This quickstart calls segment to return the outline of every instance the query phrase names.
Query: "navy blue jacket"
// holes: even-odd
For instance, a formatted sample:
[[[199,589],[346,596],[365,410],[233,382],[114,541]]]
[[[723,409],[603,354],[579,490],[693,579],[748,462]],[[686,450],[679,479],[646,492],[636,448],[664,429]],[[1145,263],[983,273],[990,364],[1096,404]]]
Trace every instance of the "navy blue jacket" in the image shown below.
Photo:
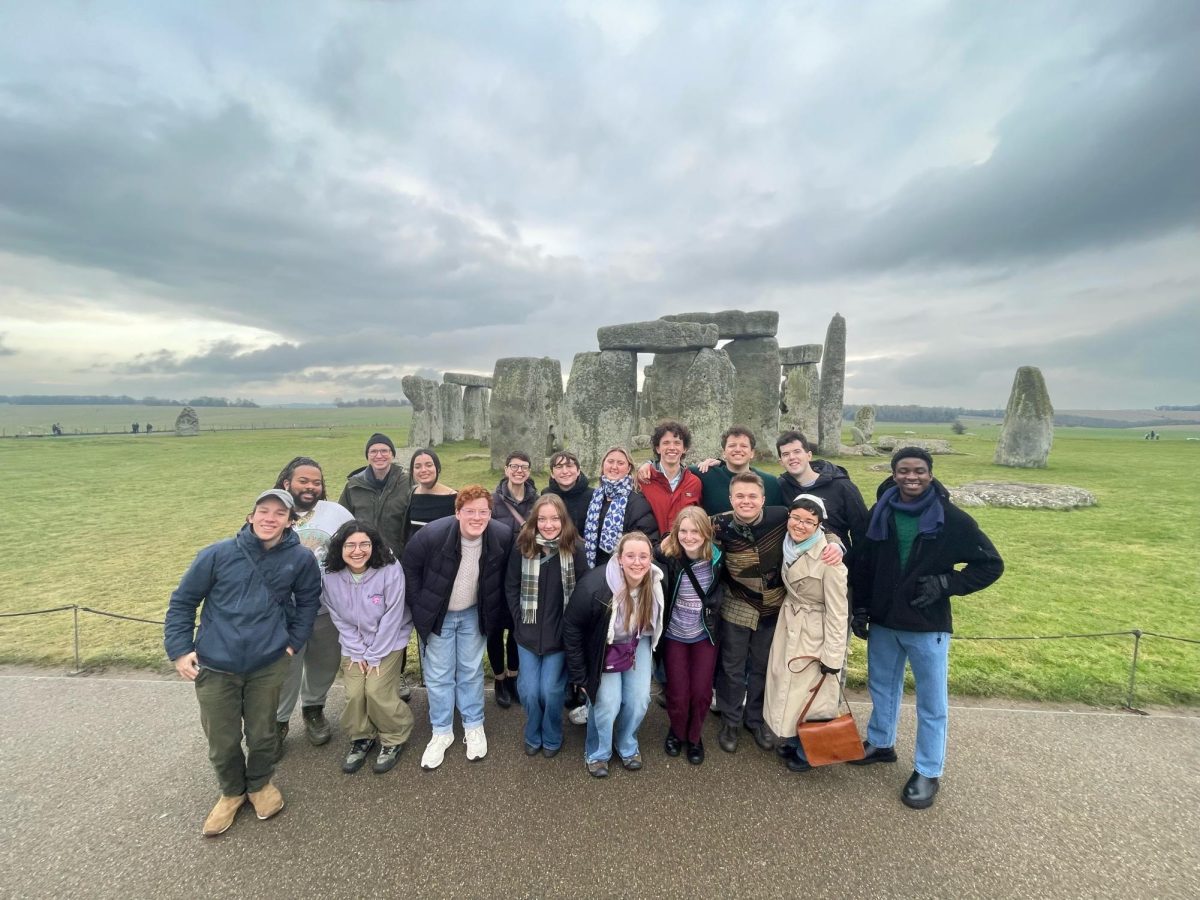
[[[196,650],[200,666],[243,675],[276,661],[289,647],[299,651],[310,637],[320,601],[321,571],[313,553],[303,545],[290,527],[277,545],[266,551],[247,523],[234,538],[223,540],[200,551],[171,596],[164,626],[164,645],[170,660]],[[196,609],[202,604],[199,630],[195,630]]]

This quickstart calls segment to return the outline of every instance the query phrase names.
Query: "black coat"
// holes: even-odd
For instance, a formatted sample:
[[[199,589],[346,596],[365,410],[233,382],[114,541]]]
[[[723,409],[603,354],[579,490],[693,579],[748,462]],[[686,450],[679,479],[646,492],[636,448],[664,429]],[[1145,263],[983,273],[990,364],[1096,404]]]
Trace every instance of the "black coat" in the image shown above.
[[[593,492],[588,479],[584,474],[580,473],[574,485],[568,490],[563,490],[552,477],[548,486],[542,491],[543,495],[552,493],[559,497],[563,502],[573,523],[582,539],[588,506]]]
[[[922,609],[914,609],[910,602],[917,592],[917,579],[923,576],[949,574],[949,595],[966,595],[986,588],[1001,576],[1004,566],[999,553],[971,516],[951,504],[947,490],[935,479],[931,485],[944,509],[945,523],[936,535],[919,535],[914,541],[906,565],[902,570],[895,527],[891,527],[887,541],[875,541],[865,537],[856,543],[848,561],[855,613],[866,612],[871,623],[898,630],[921,632],[952,632],[951,605],[947,596]],[[894,483],[889,477],[879,488],[880,494]],[[954,568],[965,563],[961,571]]]
[[[519,645],[540,656],[564,650],[562,627],[566,599],[563,595],[561,561],[557,553],[543,559],[539,572],[537,623],[523,624],[521,609],[521,583],[522,555],[515,542],[509,556],[505,589],[507,606],[512,622],[512,634]],[[573,555],[576,584],[587,572],[586,558],[580,541]]]
[[[714,579],[702,599],[702,622],[711,643],[716,644],[719,613],[725,592],[721,577],[723,566],[723,554],[719,547],[713,546],[714,557],[712,563]],[[685,568],[692,561],[665,555],[660,551],[655,553],[655,562],[663,571],[664,606],[663,625],[665,634],[670,625],[672,613],[677,595],[684,579],[688,577]],[[663,646],[660,642],[659,648],[660,652]]]
[[[628,497],[621,531],[624,535],[637,530],[647,535],[654,549],[658,548],[661,538],[657,523],[657,519],[649,502],[639,491],[633,491]],[[597,547],[595,566],[602,569],[612,554]],[[601,505],[599,521],[602,525],[609,504],[606,499]]]
[[[825,530],[837,535],[846,549],[852,548],[854,542],[864,538],[869,521],[868,511],[861,493],[844,468],[824,460],[814,460],[811,465],[818,476],[816,482],[808,487],[803,487],[787,472],[777,477],[785,506],[789,507],[793,499],[801,493],[809,493],[821,499],[826,509]]]
[[[514,533],[518,532],[528,517],[538,496],[538,492],[534,481],[531,477],[524,484],[524,497],[519,501],[515,500],[508,487],[507,479],[502,479],[493,494],[493,505],[492,520],[507,525]],[[521,517],[520,521],[514,516],[509,504],[516,508]]]
[[[596,699],[602,674],[609,624],[613,609],[613,594],[607,583],[605,567],[601,566],[588,571],[584,577],[578,580],[566,609],[563,624],[563,636],[569,682],[583,687],[590,699]]]
[[[406,583],[406,600],[412,613],[414,625],[423,642],[432,634],[440,634],[461,559],[461,539],[458,518],[450,517],[433,521],[416,533],[406,548],[402,560]],[[504,593],[504,578],[512,542],[512,532],[506,525],[490,520],[484,533],[479,568],[478,605],[481,632],[486,633],[507,615]]]

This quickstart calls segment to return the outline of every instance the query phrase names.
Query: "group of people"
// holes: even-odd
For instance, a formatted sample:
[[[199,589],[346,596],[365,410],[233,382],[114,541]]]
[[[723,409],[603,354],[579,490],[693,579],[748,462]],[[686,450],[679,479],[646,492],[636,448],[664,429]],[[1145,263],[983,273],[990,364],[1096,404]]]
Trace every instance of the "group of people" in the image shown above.
[[[712,705],[720,716],[717,744],[735,754],[744,731],[796,773],[811,769],[797,734],[798,722],[835,716],[851,632],[867,642],[868,683],[873,705],[860,765],[896,761],[895,738],[906,663],[916,681],[918,722],[914,770],[900,796],[906,805],[921,809],[933,804],[945,754],[950,597],[983,589],[1002,574],[1001,556],[971,518],[951,505],[927,452],[914,446],[897,451],[871,511],[843,468],[814,457],[806,436],[788,430],[775,443],[784,472],[777,477],[752,468],[757,439],[748,429],[734,425],[722,437],[722,458],[686,465],[692,435],[684,424],[661,422],[652,437],[654,460],[638,467],[625,447],[607,449],[594,485],[568,450],[549,457],[550,484],[538,491],[528,454],[511,452],[495,490],[472,484],[457,491],[441,483],[441,463],[433,449],[417,450],[404,470],[387,435],[370,436],[364,466],[349,475],[338,503],[327,500],[323,472],[313,459],[297,456],[260,495],[237,536],[202,550],[171,597],[165,629],[166,650],[181,676],[194,682],[221,797],[203,825],[206,836],[224,832],[247,800],[261,819],[277,814],[285,801],[270,780],[298,701],[309,742],[325,744],[333,732],[324,712],[327,691],[341,670],[347,698],[340,724],[350,744],[341,769],[356,773],[374,753],[373,772],[392,770],[413,729],[405,658],[412,630],[417,632],[432,735],[419,761],[426,771],[440,767],[455,741],[454,712],[459,711],[468,761],[487,756],[483,656],[489,656],[497,705],[524,708],[524,754],[554,757],[564,745],[564,720],[586,724],[583,759],[591,776],[604,779],[614,761],[632,772],[644,766],[639,731],[650,702],[652,677],[661,682],[670,726],[662,750],[698,766],[706,759],[702,728]]]

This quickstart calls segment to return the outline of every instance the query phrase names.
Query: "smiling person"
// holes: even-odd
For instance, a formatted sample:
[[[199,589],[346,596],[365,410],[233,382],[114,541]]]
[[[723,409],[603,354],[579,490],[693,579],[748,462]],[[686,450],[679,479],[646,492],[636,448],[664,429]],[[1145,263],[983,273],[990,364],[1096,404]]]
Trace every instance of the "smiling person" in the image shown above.
[[[207,547],[198,554],[171,596],[164,624],[164,647],[181,678],[194,682],[211,763],[219,781],[222,795],[204,822],[202,833],[211,837],[228,830],[241,806],[249,799],[259,820],[272,817],[284,807],[283,796],[273,783],[275,740],[274,720],[280,692],[292,656],[308,642],[320,601],[321,573],[314,555],[303,547],[290,526],[295,516],[292,494],[279,488],[261,492],[238,535]],[[200,608],[200,629],[196,630],[196,608]]]
[[[423,667],[427,689],[432,736],[420,762],[424,770],[439,768],[449,747],[454,743],[453,718],[456,706],[462,718],[467,759],[474,762],[487,755],[487,743],[484,728],[484,682],[483,655],[486,635],[505,609],[504,582],[513,535],[508,526],[492,520],[492,495],[481,485],[469,485],[460,490],[455,499],[455,516],[434,521],[420,530],[409,544],[402,561],[406,583],[406,595],[423,648]]]
[[[413,628],[412,617],[405,602],[404,572],[371,524],[350,520],[340,527],[331,540],[323,582],[325,603],[339,635],[347,703],[340,720],[352,743],[341,770],[349,775],[359,770],[377,742],[381,748],[371,770],[377,775],[391,771],[412,731],[414,718],[406,703],[397,695],[402,659]]]
[[[514,534],[520,530],[527,520],[538,495],[535,484],[531,477],[531,459],[524,451],[514,451],[508,454],[505,465],[505,476],[498,485],[494,497],[493,519],[511,528]],[[513,622],[506,605],[487,636],[488,659],[494,675],[494,696],[498,706],[509,709],[514,701],[520,701],[517,679],[520,666],[516,640],[513,633]]]
[[[690,431],[686,426],[676,421],[664,420],[655,427],[651,440],[656,459],[649,474],[649,480],[642,485],[641,489],[654,512],[660,534],[668,533],[682,508],[701,503],[702,485],[698,474],[683,466],[683,460],[690,448],[692,439]]]
[[[454,498],[457,492],[440,481],[441,465],[440,459],[433,449],[421,448],[414,452],[410,460],[409,473],[414,486],[407,511],[404,530],[405,543],[428,522],[454,515]]]
[[[509,558],[506,582],[506,597],[517,641],[520,660],[519,693],[526,715],[524,738],[526,756],[541,753],[548,758],[557,754],[563,742],[563,703],[566,687],[565,654],[562,633],[564,609],[577,581],[587,570],[586,559],[578,535],[560,498],[552,494],[542,494],[534,504],[529,517],[519,533]]]
[[[892,477],[880,484],[864,540],[855,548],[851,571],[854,602],[853,631],[868,644],[868,686],[873,703],[862,759],[852,764],[865,765],[898,761],[894,747],[906,664],[911,666],[915,685],[917,725],[914,770],[900,795],[904,805],[921,810],[933,805],[944,764],[948,715],[948,657],[952,623],[950,597],[974,593],[994,583],[1003,574],[1003,561],[993,544],[969,515],[951,504],[948,491],[932,476],[933,460],[927,451],[912,446],[898,449],[891,459]]]
[[[584,759],[589,773],[596,778],[606,777],[614,747],[625,769],[635,771],[643,767],[637,734],[648,708],[652,654],[662,633],[664,601],[661,570],[653,564],[653,546],[647,534],[635,531],[622,536],[606,565],[590,571],[575,585],[562,626],[570,680],[582,687],[589,701]]]
[[[646,535],[652,547],[659,543],[660,534],[651,505],[637,488],[632,478],[633,462],[629,452],[617,444],[607,449],[602,458],[599,485],[594,489],[588,508],[583,535],[585,551],[589,566],[603,568],[623,534],[639,531]]]
[[[773,476],[753,468],[750,464],[754,458],[756,440],[752,431],[744,426],[734,424],[721,435],[722,460],[706,459],[687,469],[699,478],[701,485],[700,504],[710,516],[731,511],[730,484],[735,474],[754,473],[763,481],[765,502],[770,506],[783,505],[777,479]],[[652,471],[652,464],[646,463],[639,469],[638,476],[639,482],[649,481]]]
[[[340,656],[337,630],[329,618],[326,607],[322,601],[309,641],[293,657],[288,675],[282,688],[276,715],[276,763],[282,758],[290,719],[298,700],[301,700],[302,716],[308,741],[315,746],[322,746],[330,740],[331,730],[324,713],[327,694],[337,674]],[[319,565],[324,565],[332,534],[352,516],[344,507],[327,499],[322,469],[316,461],[308,457],[299,456],[292,459],[279,474],[275,487],[290,492],[295,505],[296,518],[293,527],[302,544],[313,552]]]
[[[846,548],[852,548],[855,540],[861,538],[867,528],[868,520],[867,509],[861,493],[844,468],[825,460],[813,460],[813,449],[808,439],[798,431],[786,431],[776,441],[777,453],[786,471],[777,477],[783,505],[789,506],[799,494],[809,494],[820,498],[827,512],[823,519],[823,528],[836,534]]]
[[[368,464],[350,473],[339,501],[356,519],[370,523],[379,531],[389,550],[398,558],[402,556],[405,546],[405,529],[411,493],[410,479],[402,466],[395,462],[395,445],[389,437],[377,432],[368,439],[365,450]]]
[[[550,482],[541,494],[554,494],[562,500],[577,531],[581,536],[585,527],[587,511],[592,494],[592,490],[587,476],[581,472],[579,461],[575,454],[568,451],[557,451],[550,458]]]

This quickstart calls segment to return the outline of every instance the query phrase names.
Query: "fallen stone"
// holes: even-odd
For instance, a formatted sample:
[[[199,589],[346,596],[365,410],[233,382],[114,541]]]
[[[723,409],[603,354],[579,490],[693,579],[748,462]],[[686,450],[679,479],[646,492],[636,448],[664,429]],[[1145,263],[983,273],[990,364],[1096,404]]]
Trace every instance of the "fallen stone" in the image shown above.
[[[733,421],[749,428],[757,438],[757,454],[759,458],[775,458],[774,439],[779,433],[780,411],[780,370],[777,340],[772,337],[736,338],[722,348],[736,369]]]
[[[1084,489],[1068,485],[1054,484],[1010,483],[975,481],[950,490],[952,501],[961,506],[982,506],[1028,509],[1039,508],[1043,509],[1066,510],[1097,505],[1096,495]]]
[[[780,348],[780,364],[786,367],[793,366],[816,364],[821,361],[823,344],[806,344]]]
[[[837,456],[852,456],[875,457],[880,455],[878,451],[868,443],[862,443],[851,446],[842,445],[838,450]],[[890,466],[885,466],[885,468],[890,468]]]
[[[867,443],[868,439],[861,429],[856,425],[851,427],[851,433],[855,446],[861,446]]]
[[[563,432],[561,436],[564,446],[576,454],[584,472],[597,472],[605,449],[616,444],[627,445],[636,425],[637,387],[636,354],[626,351],[578,352],[574,358],[562,406]]]
[[[1053,440],[1053,410],[1043,376],[1038,367],[1022,366],[1016,372],[993,461],[996,465],[1025,468],[1045,468]]]
[[[846,339],[846,322],[841,315],[835,313],[829,324],[824,345],[824,360],[821,367],[820,392],[818,407],[818,451],[822,456],[836,455],[841,443],[841,437],[844,395]]]
[[[511,451],[520,450],[529,455],[534,472],[544,472],[547,451],[560,425],[560,411],[563,393],[561,367],[559,360],[550,358],[515,357],[496,360],[490,401],[489,430],[491,468],[498,470],[502,468],[506,457]]]
[[[682,322],[652,321],[606,326],[597,329],[597,339],[600,350],[616,350],[647,353],[661,353],[714,348],[719,339],[717,326]]]
[[[466,454],[457,458],[459,462],[486,460],[490,460],[490,456],[487,454]]]
[[[492,377],[472,374],[468,373],[450,372],[443,373],[443,383],[456,384],[465,387],[477,387],[492,388]]]
[[[877,449],[885,451],[893,451],[902,447],[917,447],[925,450],[932,455],[947,454],[957,454],[948,441],[937,439],[922,439],[907,437],[899,437],[891,435],[880,435],[874,442]]]
[[[774,337],[778,332],[779,312],[769,310],[746,311],[738,310],[724,310],[726,311],[676,314],[663,316],[662,320],[672,322],[686,322],[717,325],[718,331],[718,338],[722,340],[744,338]]]

